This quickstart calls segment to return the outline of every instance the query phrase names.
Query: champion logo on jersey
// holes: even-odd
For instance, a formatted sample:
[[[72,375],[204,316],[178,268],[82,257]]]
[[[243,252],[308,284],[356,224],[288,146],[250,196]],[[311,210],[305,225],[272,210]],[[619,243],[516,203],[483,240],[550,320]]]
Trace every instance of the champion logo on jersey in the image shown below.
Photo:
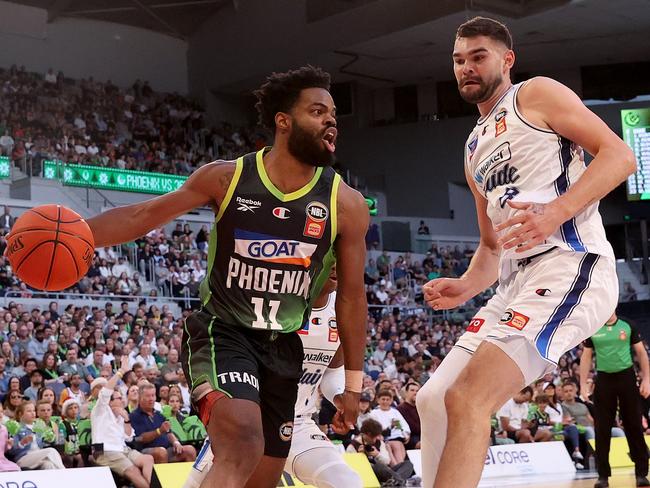
[[[262,203],[259,201],[250,199],[242,198],[238,196],[235,200],[239,205],[236,209],[243,212],[251,211],[250,212],[254,213],[254,211],[262,206]]]
[[[243,257],[271,263],[275,263],[297,265],[307,268],[311,265],[311,258],[317,248],[316,244],[306,243],[294,240],[289,240],[263,234],[247,231],[240,229],[235,229],[235,252]]]
[[[275,217],[282,220],[285,220],[290,218],[289,213],[290,215],[290,210],[284,207],[275,207],[272,212]]]
[[[546,296],[551,294],[551,290],[549,289],[538,289],[534,292],[538,295],[541,296]]]

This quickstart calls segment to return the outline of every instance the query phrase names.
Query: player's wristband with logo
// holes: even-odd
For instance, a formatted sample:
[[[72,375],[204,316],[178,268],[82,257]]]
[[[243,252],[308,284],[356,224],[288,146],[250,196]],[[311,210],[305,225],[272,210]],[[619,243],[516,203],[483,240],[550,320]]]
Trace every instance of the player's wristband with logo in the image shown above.
[[[361,393],[362,389],[363,379],[363,371],[353,371],[345,370],[345,390],[356,393]]]

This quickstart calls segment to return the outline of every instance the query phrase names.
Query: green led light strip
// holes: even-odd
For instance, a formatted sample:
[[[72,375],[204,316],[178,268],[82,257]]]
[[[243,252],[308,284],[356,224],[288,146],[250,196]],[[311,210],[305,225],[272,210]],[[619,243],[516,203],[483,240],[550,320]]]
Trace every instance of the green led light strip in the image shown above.
[[[46,159],[44,163],[44,178],[60,180],[64,185],[121,191],[157,194],[164,194],[177,189],[186,181],[188,177],[166,174],[127,170],[65,163]]]

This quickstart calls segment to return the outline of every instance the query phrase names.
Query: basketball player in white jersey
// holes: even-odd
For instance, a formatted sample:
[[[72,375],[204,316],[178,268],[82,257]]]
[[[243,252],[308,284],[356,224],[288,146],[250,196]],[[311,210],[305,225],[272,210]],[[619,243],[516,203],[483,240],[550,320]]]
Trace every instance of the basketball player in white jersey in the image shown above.
[[[436,310],[457,307],[499,280],[496,294],[477,314],[462,337],[432,377],[418,393],[417,404],[422,424],[422,461],[424,488],[474,488],[479,482],[488,445],[491,415],[518,391],[555,367],[561,355],[594,333],[612,314],[619,294],[613,251],[606,239],[597,203],[636,169],[632,151],[564,85],[542,76],[514,86],[509,77],[515,60],[510,33],[504,25],[494,20],[478,17],[459,26],[453,52],[454,71],[462,98],[477,105],[481,116],[465,145],[465,173],[475,199],[481,241],[466,273],[458,279],[437,279],[425,284],[425,299]],[[581,147],[595,157],[586,168]]]
[[[291,448],[285,464],[285,470],[305,484],[312,485],[318,488],[361,488],[363,484],[359,475],[346,464],[338,450],[323,433],[311,418],[317,409],[318,392],[319,386],[325,398],[341,407],[337,397],[345,389],[345,380],[342,350],[339,342],[335,311],[336,275],[333,271],[315,302],[307,325],[300,331],[304,352],[303,373],[299,383],[293,427]],[[200,451],[183,488],[198,488],[212,466],[213,456],[208,438]],[[338,413],[333,422],[339,429],[346,430]],[[291,435],[291,426],[287,426],[287,431],[277,435]]]

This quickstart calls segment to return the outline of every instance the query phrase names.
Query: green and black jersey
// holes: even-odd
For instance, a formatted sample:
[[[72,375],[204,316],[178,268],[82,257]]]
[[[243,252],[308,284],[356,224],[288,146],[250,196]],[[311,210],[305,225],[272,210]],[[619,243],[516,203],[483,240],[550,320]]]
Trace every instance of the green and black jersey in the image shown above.
[[[235,173],[219,210],[210,236],[207,275],[201,286],[201,296],[204,309],[216,317],[217,322],[257,329],[291,332],[300,329],[309,316],[311,302],[318,294],[328,276],[335,259],[333,246],[337,233],[336,203],[340,177],[331,167],[318,167],[312,180],[302,188],[289,194],[280,192],[269,179],[263,163],[263,154],[271,148],[246,155],[237,160]]]
[[[605,324],[590,338],[585,341],[584,346],[595,350],[596,358],[596,370],[607,373],[616,373],[627,369],[633,366],[632,350],[631,349],[632,345],[642,341],[642,339],[635,327],[625,320],[619,318],[616,322],[610,325]]]

